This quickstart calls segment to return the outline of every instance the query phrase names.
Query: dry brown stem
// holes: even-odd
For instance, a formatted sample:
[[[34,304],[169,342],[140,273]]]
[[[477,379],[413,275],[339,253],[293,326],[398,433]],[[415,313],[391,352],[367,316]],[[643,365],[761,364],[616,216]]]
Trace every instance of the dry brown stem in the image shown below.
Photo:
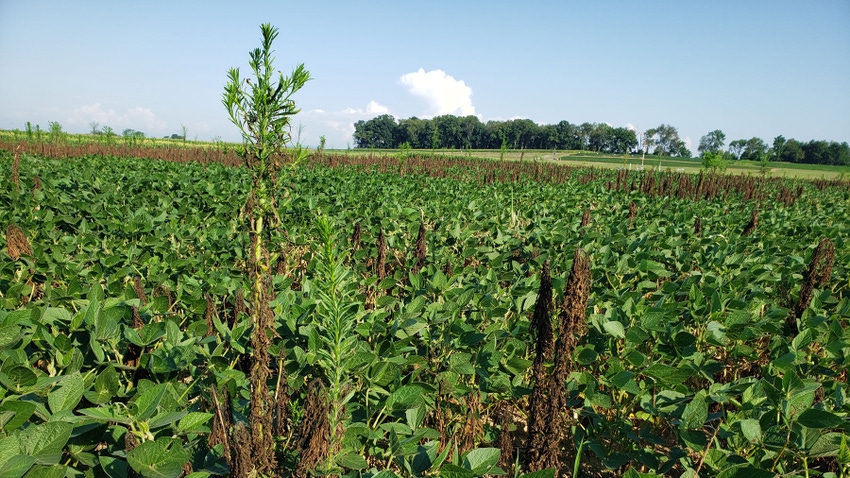
[[[15,260],[19,259],[22,255],[32,256],[32,250],[29,242],[25,234],[21,228],[14,224],[9,224],[6,230],[7,249],[7,253],[11,259]]]
[[[299,430],[299,439],[297,445],[299,456],[299,460],[294,473],[294,477],[306,478],[310,472],[327,459],[329,453],[330,441],[329,404],[327,398],[327,393],[324,385],[318,377],[312,381],[308,387],[307,396],[303,418]]]
[[[415,251],[416,263],[413,268],[413,272],[416,273],[424,266],[427,255],[426,230],[424,222],[421,222],[419,228],[418,234],[415,245]]]
[[[535,383],[532,393],[532,401],[542,403],[535,412],[534,422],[528,427],[531,438],[529,448],[529,470],[535,471],[551,468],[560,469],[562,464],[560,449],[566,430],[564,421],[566,409],[566,381],[572,368],[572,355],[578,342],[585,332],[585,314],[591,286],[591,276],[589,256],[582,248],[575,251],[571,272],[564,293],[564,297],[559,315],[558,339],[555,345],[554,369],[552,375],[547,377],[543,371],[542,364],[538,369],[538,363],[534,365]]]
[[[758,209],[754,208],[751,217],[750,221],[748,223],[745,227],[742,233],[742,236],[746,237],[756,230],[758,226],[759,216]]]
[[[818,245],[812,254],[808,268],[804,274],[803,281],[801,287],[799,299],[793,310],[786,319],[786,323],[792,336],[796,336],[799,332],[797,321],[809,306],[813,297],[814,289],[827,284],[831,278],[832,269],[834,265],[835,255],[835,248],[833,242],[828,238],[823,238]]]
[[[379,279],[383,280],[386,276],[386,256],[387,252],[386,239],[383,231],[380,231],[378,239],[377,248],[376,273]]]

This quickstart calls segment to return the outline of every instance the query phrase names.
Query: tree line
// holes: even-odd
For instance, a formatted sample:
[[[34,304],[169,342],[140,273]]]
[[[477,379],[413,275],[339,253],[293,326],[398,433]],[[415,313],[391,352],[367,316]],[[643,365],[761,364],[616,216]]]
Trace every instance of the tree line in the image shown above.
[[[714,130],[701,138],[698,150],[701,156],[710,155],[720,155],[726,160],[777,161],[799,163],[827,165],[850,165],[850,145],[846,142],[839,143],[835,141],[813,140],[802,142],[795,139],[787,139],[782,135],[776,136],[770,145],[760,138],[740,139],[731,141],[726,149],[724,149],[726,135],[720,130]]]
[[[623,154],[637,151],[642,148],[636,131],[622,127],[613,127],[604,123],[591,123],[575,124],[565,121],[554,124],[539,125],[528,119],[516,119],[504,121],[490,121],[483,123],[475,116],[442,115],[429,119],[412,118],[396,120],[392,115],[381,115],[369,120],[361,120],[355,123],[354,141],[357,148],[399,148],[404,145],[414,149],[533,149],[583,150],[614,154]],[[663,124],[644,133],[645,145],[651,153],[668,156],[691,157],[690,152],[679,137],[676,128]]]
[[[354,142],[356,148],[397,149],[403,147],[415,149],[538,149],[580,150],[614,154],[640,153],[689,158],[693,156],[674,126],[663,124],[647,130],[641,135],[633,129],[611,126],[605,123],[591,123],[573,124],[567,121],[551,124],[540,125],[528,119],[482,122],[475,116],[442,115],[431,119],[409,118],[400,120],[386,114],[367,120],[355,122]],[[777,161],[831,165],[850,165],[850,147],[847,142],[815,140],[804,142],[777,136],[770,145],[760,138],[738,139],[732,141],[724,149],[726,136],[719,130],[715,130],[702,137],[698,151],[702,157],[705,153],[720,154],[725,160]]]

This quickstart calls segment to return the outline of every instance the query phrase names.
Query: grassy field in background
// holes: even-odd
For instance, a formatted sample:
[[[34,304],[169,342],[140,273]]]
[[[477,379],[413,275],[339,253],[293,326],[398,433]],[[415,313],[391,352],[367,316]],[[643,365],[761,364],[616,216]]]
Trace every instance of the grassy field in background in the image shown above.
[[[653,169],[670,170],[680,172],[697,173],[703,169],[701,160],[697,158],[674,158],[649,155],[642,159],[640,155],[613,155],[584,151],[520,150],[508,150],[504,154],[498,150],[424,150],[409,150],[406,154],[441,155],[453,157],[470,157],[495,160],[503,159],[510,161],[539,161],[556,162],[579,166],[588,166],[608,168]],[[95,143],[131,144],[140,146],[174,148],[191,147],[208,148],[236,148],[239,143],[218,142],[160,138],[127,139],[121,136],[114,136],[108,139],[104,135],[76,134],[63,133],[60,140],[74,144]],[[850,176],[850,166],[840,166],[771,162],[767,175],[777,177],[792,177],[804,179],[835,179]],[[759,163],[750,161],[730,161],[726,173],[731,174],[746,174],[761,175],[763,172]],[[402,151],[395,149],[345,149],[337,150],[327,149],[328,152],[355,154],[398,155]],[[15,140],[27,140],[26,132],[18,130],[0,130],[0,139]],[[40,131],[40,141],[49,142],[53,140],[48,132]],[[34,132],[32,140],[39,141],[38,136]]]
[[[610,155],[584,151],[529,150],[522,151],[510,150],[503,154],[498,150],[472,150],[468,151],[448,150],[411,150],[407,154],[432,154],[462,157],[470,157],[497,160],[502,159],[510,161],[542,161],[563,163],[578,166],[588,166],[608,168],[647,169],[657,169],[693,173],[697,173],[703,169],[700,158],[676,158],[648,155],[643,159],[638,155]],[[850,176],[850,167],[844,166],[816,165],[778,162],[771,162],[768,176],[781,177],[794,177],[804,179],[834,179]],[[726,171],[729,174],[745,174],[762,175],[761,165],[755,161],[731,161]],[[347,151],[352,154],[399,154],[401,150],[383,150],[353,149]]]

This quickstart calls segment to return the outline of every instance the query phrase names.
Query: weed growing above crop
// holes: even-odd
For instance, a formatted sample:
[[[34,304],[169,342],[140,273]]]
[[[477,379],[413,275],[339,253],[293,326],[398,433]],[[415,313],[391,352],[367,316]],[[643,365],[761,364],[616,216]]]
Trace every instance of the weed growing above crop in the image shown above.
[[[285,245],[284,267],[269,261],[270,281],[263,282],[268,324],[267,380],[275,458],[279,474],[335,473],[342,476],[519,475],[530,472],[532,402],[551,405],[538,425],[555,424],[552,450],[560,473],[598,476],[838,476],[847,469],[847,361],[850,339],[848,188],[846,184],[588,170],[548,170],[515,165],[483,170],[411,155],[404,165],[326,155],[323,163],[305,165],[289,175],[287,205],[278,204],[282,230],[271,237]],[[101,156],[53,160],[21,153],[21,188],[11,187],[12,150],[0,153],[0,225],[16,224],[25,234],[32,253],[13,259],[6,248],[0,249],[0,473],[149,474],[245,475],[256,471],[252,443],[251,396],[260,383],[253,375],[253,276],[246,273],[252,241],[244,205],[253,185],[246,168]],[[759,225],[749,237],[741,234],[758,202]],[[384,242],[386,267],[380,280],[376,269],[378,242]],[[582,212],[592,206],[593,222],[582,228]],[[632,228],[625,221],[633,203],[637,214]],[[790,316],[799,329],[793,336],[785,326]],[[420,236],[428,254],[420,265]],[[532,476],[554,476],[551,466]],[[37,174],[43,188],[31,190]]]

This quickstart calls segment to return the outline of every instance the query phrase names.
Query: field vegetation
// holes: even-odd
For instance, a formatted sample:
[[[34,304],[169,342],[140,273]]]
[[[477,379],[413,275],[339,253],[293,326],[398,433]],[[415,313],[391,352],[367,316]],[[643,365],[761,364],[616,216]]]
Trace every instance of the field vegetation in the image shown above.
[[[309,160],[289,177],[291,199],[279,212],[281,224],[271,235],[282,251],[272,277],[273,328],[267,385],[278,406],[272,414],[277,464],[284,472],[385,476],[464,476],[549,470],[593,476],[715,475],[758,476],[846,473],[848,321],[850,184],[843,182],[580,168],[544,163],[326,154]],[[250,242],[244,223],[251,180],[245,167],[94,155],[58,159],[3,150],[0,220],[4,226],[6,247],[0,254],[0,337],[3,433],[0,462],[5,477],[61,469],[66,474],[167,476],[225,474],[245,448],[232,446],[250,417],[252,328],[249,279],[244,273]],[[562,407],[533,412],[537,396]],[[333,409],[338,419],[333,436],[325,422]],[[345,393],[329,404],[331,383]]]
[[[35,139],[35,134],[30,140],[22,131],[0,131],[0,146],[11,151],[17,148],[21,151],[53,157],[73,157],[89,154],[181,161],[214,162],[235,165],[242,164],[243,160],[237,155],[238,144],[216,141],[188,141],[150,138],[140,139],[117,137],[110,140],[101,135],[78,135],[64,133],[55,140],[46,135],[40,140]],[[326,149],[317,147],[311,151],[317,157],[323,152],[336,155],[371,156],[384,156],[401,159],[412,156],[441,161],[456,159],[497,160],[504,161],[549,162],[584,167],[698,173],[706,168],[701,159],[632,154],[616,155],[577,150],[460,150],[368,149],[362,148],[343,150]],[[842,166],[779,162],[770,162],[766,165],[759,161],[736,160],[728,161],[725,170],[726,174],[813,179],[841,179],[850,178],[850,167]]]
[[[185,132],[179,146],[147,143],[132,131],[119,140],[106,129],[93,141],[74,142],[51,124],[52,137],[0,139],[0,417],[0,477],[338,476],[376,478],[435,476],[454,478],[588,476],[847,477],[850,471],[847,371],[850,366],[850,183],[841,177],[804,180],[761,174],[724,175],[721,161],[695,175],[679,168],[579,167],[534,157],[511,161],[418,152],[406,147],[393,154],[346,154],[293,147],[288,120],[299,111],[290,97],[310,79],[302,64],[287,77],[272,68],[271,45],[278,30],[262,24],[263,46],[251,52],[252,81],[231,69],[222,102],[243,134],[244,144],[186,147]]]

